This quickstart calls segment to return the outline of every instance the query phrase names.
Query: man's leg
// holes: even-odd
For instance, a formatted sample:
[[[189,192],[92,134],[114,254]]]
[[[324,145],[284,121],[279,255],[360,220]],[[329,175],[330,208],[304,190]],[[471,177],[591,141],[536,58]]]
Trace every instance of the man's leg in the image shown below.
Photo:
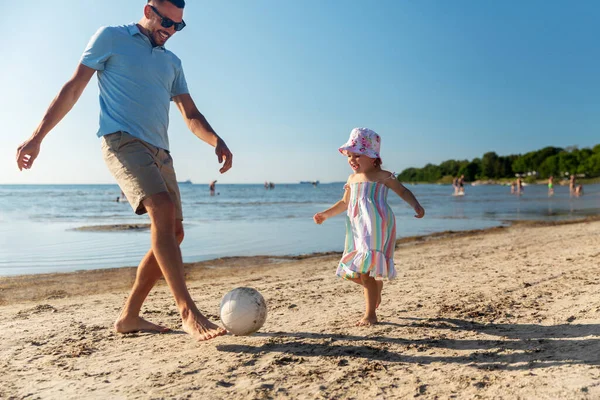
[[[162,272],[151,248],[139,264],[136,275],[136,279],[130,294],[119,316],[114,325],[116,331],[120,333],[126,333],[138,331],[150,331],[165,332],[170,329],[147,321],[139,316],[142,305],[150,291],[158,280],[162,277]],[[177,219],[175,223],[175,234],[178,245],[182,242],[184,237],[184,233],[182,221]]]
[[[183,329],[198,340],[206,340],[227,333],[223,329],[206,319],[198,309],[192,299],[186,286],[181,252],[175,235],[176,217],[175,206],[168,191],[151,196],[142,202],[151,219],[151,240],[152,252],[169,287],[174,297],[182,319]]]

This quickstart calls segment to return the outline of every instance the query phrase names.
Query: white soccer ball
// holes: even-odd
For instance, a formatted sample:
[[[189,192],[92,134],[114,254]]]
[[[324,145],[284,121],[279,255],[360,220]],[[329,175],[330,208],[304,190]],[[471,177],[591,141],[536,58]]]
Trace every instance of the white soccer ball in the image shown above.
[[[228,331],[238,336],[242,336],[249,335],[259,330],[266,320],[267,314],[267,308],[266,303],[262,295],[256,289],[245,287],[239,287],[232,290],[225,295],[221,301],[220,310],[220,317],[223,324]]]

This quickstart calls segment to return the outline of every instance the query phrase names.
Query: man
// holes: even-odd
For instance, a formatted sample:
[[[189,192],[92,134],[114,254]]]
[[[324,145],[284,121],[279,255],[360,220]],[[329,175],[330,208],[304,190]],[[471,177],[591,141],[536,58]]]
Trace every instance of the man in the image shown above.
[[[455,177],[452,182],[452,185],[454,189],[454,195],[457,195],[458,193],[459,186],[458,185],[459,178],[457,177]]]
[[[73,76],[62,88],[49,107],[42,121],[31,137],[17,149],[17,162],[19,170],[31,168],[40,151],[42,140],[73,107],[94,73],[98,72],[101,111],[98,135],[101,139],[104,160],[136,213],[148,213],[151,221],[151,248],[139,264],[135,283],[123,309],[114,324],[116,331],[123,333],[145,330],[163,332],[169,330],[139,317],[141,307],[148,294],[159,278],[164,275],[181,315],[183,329],[198,340],[207,340],[227,332],[210,321],[197,309],[186,286],[182,258],[179,246],[184,236],[180,197],[169,149],[167,131],[170,100],[175,102],[190,130],[199,138],[214,147],[219,163],[225,161],[219,172],[224,173],[232,167],[232,154],[195,105],[188,91],[180,60],[163,46],[170,37],[185,27],[183,19],[184,0],[149,0],[144,7],[144,15],[138,23],[125,26],[101,28],[91,39]]]
[[[576,178],[575,174],[571,174],[570,177],[569,181],[569,185],[570,195],[572,196],[576,194]]]

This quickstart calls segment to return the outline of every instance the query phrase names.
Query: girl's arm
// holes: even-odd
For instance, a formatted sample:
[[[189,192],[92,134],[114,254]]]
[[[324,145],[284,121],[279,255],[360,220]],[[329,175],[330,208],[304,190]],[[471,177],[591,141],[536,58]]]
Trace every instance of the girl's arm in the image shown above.
[[[416,218],[421,218],[425,215],[425,211],[411,191],[405,187],[396,179],[392,176],[384,181],[385,185],[395,192],[400,197],[412,207],[416,214],[415,215]]]
[[[347,209],[347,205],[349,200],[349,189],[347,185],[344,187],[345,191],[343,197],[340,201],[336,202],[333,206],[326,210],[318,213],[313,216],[314,221],[318,224],[322,224],[326,219],[333,217],[343,212]]]

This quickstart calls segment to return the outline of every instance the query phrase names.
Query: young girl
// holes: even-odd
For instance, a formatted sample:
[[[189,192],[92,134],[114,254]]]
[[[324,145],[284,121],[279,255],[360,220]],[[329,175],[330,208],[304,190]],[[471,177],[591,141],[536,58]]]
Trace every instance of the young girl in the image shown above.
[[[348,157],[348,162],[353,171],[345,185],[343,198],[330,208],[314,215],[313,220],[320,225],[327,219],[347,210],[345,250],[337,270],[337,275],[363,286],[366,305],[365,316],[355,325],[359,326],[377,324],[376,308],[380,305],[384,278],[393,279],[396,275],[393,259],[396,239],[395,217],[386,199],[389,187],[413,208],[417,218],[422,218],[425,212],[412,193],[397,180],[392,173],[381,169],[380,146],[380,136],[372,130],[365,128],[354,128],[351,133],[348,142],[339,148],[340,152]]]

